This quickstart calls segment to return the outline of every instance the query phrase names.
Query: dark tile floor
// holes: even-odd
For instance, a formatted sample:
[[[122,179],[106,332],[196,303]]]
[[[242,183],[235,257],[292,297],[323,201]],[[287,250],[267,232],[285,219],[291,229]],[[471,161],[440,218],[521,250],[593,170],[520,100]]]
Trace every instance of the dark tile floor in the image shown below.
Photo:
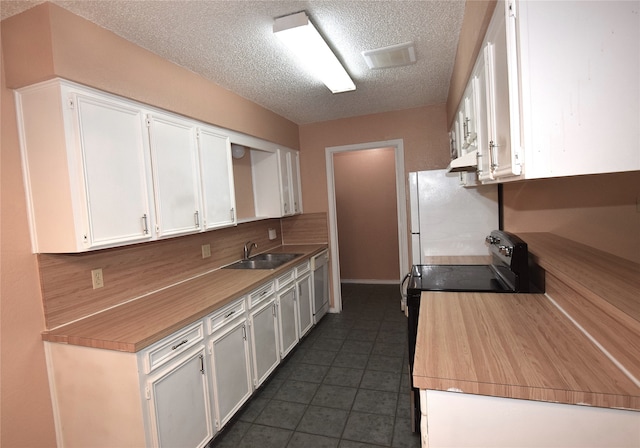
[[[310,448],[420,447],[419,436],[411,432],[409,410],[409,379],[407,353],[407,321],[400,309],[400,294],[398,286],[342,284],[343,312],[339,314],[328,314],[303,340],[223,431],[209,447]]]

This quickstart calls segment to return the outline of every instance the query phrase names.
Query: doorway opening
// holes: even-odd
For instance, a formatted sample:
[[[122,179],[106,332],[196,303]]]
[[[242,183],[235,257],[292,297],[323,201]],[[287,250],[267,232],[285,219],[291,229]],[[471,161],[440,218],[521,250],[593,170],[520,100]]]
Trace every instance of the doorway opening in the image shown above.
[[[403,140],[393,140],[325,148],[326,156],[329,216],[329,238],[332,257],[332,291],[334,300],[330,312],[342,311],[342,297],[341,292],[342,270],[347,282],[360,280],[364,283],[399,283],[403,275],[408,269],[408,240],[406,218],[406,206]],[[340,239],[340,228],[350,236]],[[377,205],[383,202],[391,203],[381,210]],[[392,171],[380,166],[394,164]],[[394,209],[391,217],[382,215],[388,215],[390,208]],[[341,262],[345,263],[345,269],[341,269]],[[396,271],[389,275],[389,269]],[[395,239],[390,245],[389,238]],[[370,268],[369,275],[364,271]],[[391,257],[395,260],[384,259]]]

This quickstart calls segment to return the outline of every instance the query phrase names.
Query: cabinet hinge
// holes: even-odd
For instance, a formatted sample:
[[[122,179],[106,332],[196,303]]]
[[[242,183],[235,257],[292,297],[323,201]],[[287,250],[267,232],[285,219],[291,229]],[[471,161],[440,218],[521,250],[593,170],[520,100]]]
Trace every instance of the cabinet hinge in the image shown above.
[[[151,396],[150,395],[150,390],[148,386],[146,386],[145,389],[145,396],[147,400],[150,400]]]
[[[67,100],[67,104],[69,108],[73,110],[75,107],[75,101],[73,97],[69,96]]]

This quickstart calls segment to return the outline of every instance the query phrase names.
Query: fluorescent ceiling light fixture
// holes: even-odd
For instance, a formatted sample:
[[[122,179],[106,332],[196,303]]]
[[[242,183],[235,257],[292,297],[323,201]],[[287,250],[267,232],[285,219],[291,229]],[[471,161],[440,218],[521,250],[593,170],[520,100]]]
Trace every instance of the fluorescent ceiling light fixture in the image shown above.
[[[412,42],[404,43],[367,51],[361,52],[370,70],[371,69],[378,69],[402,66],[412,64],[416,62],[415,50]]]
[[[323,82],[333,93],[337,93],[355,90],[355,85],[335,55],[313,25],[304,11],[298,13],[275,19],[273,30],[274,34],[295,54],[297,58]]]

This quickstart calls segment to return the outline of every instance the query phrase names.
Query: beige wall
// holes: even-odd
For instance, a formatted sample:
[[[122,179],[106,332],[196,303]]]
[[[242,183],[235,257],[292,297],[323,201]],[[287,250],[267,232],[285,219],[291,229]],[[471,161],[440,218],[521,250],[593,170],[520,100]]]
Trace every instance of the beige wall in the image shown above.
[[[334,158],[334,169],[340,272],[342,280],[358,280],[399,281],[399,260],[395,161],[395,148],[376,149],[335,153]]]
[[[445,168],[449,162],[448,138],[446,128],[445,104],[432,106],[302,125],[300,127],[300,159],[304,209],[307,212],[328,211],[327,186],[325,152],[326,147],[339,146],[363,143],[402,139],[404,143],[405,172]]]
[[[640,211],[636,209],[640,194],[640,171],[633,172],[550,179],[534,180],[504,184],[504,217],[506,229],[515,232],[550,232],[636,262],[640,264]]]
[[[0,310],[0,349],[2,361],[0,369],[0,410],[1,414],[0,447],[52,447],[56,445],[53,417],[45,361],[43,343],[40,338],[40,333],[44,328],[44,319],[39,287],[38,269],[35,256],[31,252],[29,229],[23,183],[13,93],[5,87],[4,60],[2,66],[1,108],[0,173],[1,208],[0,221]]]

